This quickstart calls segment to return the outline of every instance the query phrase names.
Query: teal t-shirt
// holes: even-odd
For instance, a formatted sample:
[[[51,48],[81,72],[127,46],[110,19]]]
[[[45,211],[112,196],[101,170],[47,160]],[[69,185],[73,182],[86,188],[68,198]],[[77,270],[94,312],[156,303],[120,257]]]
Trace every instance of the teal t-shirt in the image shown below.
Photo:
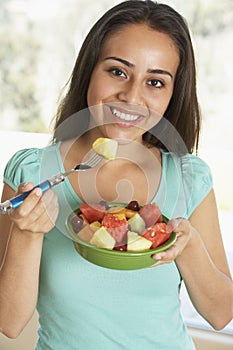
[[[179,294],[181,278],[175,262],[151,268],[129,271],[112,270],[94,265],[81,257],[76,251],[66,232],[65,221],[67,217],[81,202],[71,186],[68,179],[53,189],[58,194],[60,210],[58,219],[55,228],[45,235],[41,260],[39,296],[37,305],[40,327],[38,331],[39,337],[36,350],[170,350],[191,350],[195,349],[193,342],[188,334],[180,312],[180,299]],[[170,218],[179,217],[189,217],[193,211],[209,192],[212,187],[212,178],[209,168],[204,161],[197,157],[189,154],[179,157],[167,152],[162,151],[162,174],[159,189],[153,200],[159,205],[164,215]],[[21,182],[31,181],[36,184],[64,170],[60,155],[58,143],[42,149],[28,149],[17,152],[8,163],[4,175],[4,181],[15,190]]]

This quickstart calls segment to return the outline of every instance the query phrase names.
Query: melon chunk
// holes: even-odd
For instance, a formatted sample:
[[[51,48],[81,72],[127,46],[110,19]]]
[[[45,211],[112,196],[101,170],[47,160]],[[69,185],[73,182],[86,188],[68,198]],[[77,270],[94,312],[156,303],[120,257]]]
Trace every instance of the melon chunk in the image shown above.
[[[141,216],[137,213],[127,221],[130,226],[131,231],[138,233],[140,233],[144,230],[146,226],[144,221]]]
[[[107,230],[102,226],[96,231],[95,232],[90,241],[90,243],[100,248],[104,248],[112,250],[114,247],[116,242],[115,240]]]
[[[92,239],[93,236],[95,231],[89,226],[91,225],[84,225],[84,227],[79,231],[78,236],[85,241],[88,242]]]
[[[127,238],[127,251],[142,251],[150,248],[152,244],[152,242],[145,238],[137,234],[136,232],[128,231]]]

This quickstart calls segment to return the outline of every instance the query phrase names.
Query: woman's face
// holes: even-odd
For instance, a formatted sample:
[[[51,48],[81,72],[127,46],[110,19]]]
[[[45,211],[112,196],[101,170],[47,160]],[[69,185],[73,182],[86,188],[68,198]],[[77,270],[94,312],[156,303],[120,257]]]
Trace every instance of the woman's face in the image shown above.
[[[171,38],[165,34],[154,30],[144,24],[130,24],[122,27],[119,31],[109,36],[105,42],[101,50],[99,59],[92,73],[88,90],[87,101],[90,108],[94,123],[98,128],[99,132],[105,137],[128,141],[133,140],[142,141],[142,136],[146,130],[148,130],[158,123],[166,110],[173,93],[174,83],[177,70],[179,63],[179,55],[178,50]]]

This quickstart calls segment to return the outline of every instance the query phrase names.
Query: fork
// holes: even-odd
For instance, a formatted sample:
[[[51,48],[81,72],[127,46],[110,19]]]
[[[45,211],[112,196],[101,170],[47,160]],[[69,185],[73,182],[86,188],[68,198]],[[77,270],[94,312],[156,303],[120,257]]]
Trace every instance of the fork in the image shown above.
[[[85,161],[75,166],[75,167],[68,171],[54,175],[54,176],[37,185],[30,190],[22,193],[2,203],[0,203],[0,214],[3,213],[3,214],[15,209],[20,206],[30,193],[36,188],[41,188],[42,192],[43,193],[49,189],[59,184],[65,180],[65,178],[74,172],[79,171],[83,171],[96,167],[104,157],[101,155],[97,153],[92,149],[89,153],[88,159]]]

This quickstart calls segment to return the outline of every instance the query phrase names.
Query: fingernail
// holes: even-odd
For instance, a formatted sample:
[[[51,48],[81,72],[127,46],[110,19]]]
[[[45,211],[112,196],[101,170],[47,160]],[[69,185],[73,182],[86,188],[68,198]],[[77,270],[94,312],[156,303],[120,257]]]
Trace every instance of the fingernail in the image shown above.
[[[156,255],[153,257],[157,260],[161,260],[162,258],[162,256],[160,255]]]
[[[23,184],[22,182],[22,189],[23,189],[27,186],[28,182],[24,182]]]
[[[36,196],[40,197],[42,194],[42,190],[40,188],[36,188],[35,191]]]

